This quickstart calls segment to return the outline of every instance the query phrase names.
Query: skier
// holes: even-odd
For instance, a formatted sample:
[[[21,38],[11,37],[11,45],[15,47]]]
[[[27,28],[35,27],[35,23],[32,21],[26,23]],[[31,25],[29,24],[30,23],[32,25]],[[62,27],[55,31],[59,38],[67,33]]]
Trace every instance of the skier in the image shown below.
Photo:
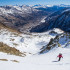
[[[60,52],[59,55],[56,57],[59,57],[58,61],[62,60],[60,59],[63,58],[62,54]]]

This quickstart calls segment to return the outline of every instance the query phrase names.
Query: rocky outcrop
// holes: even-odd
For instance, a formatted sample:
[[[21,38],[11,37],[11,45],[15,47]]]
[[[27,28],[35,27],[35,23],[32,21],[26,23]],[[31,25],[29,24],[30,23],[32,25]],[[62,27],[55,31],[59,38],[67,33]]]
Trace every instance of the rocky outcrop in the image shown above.
[[[40,52],[40,53],[44,53],[47,52],[56,47],[62,47],[66,48],[69,47],[70,43],[70,33],[63,33],[58,35],[53,39],[51,39],[49,43],[45,46],[43,46],[43,47]]]
[[[0,43],[0,52],[2,52],[12,55],[20,56],[24,56],[26,55],[20,52],[20,51],[13,47],[11,47],[1,42]]]

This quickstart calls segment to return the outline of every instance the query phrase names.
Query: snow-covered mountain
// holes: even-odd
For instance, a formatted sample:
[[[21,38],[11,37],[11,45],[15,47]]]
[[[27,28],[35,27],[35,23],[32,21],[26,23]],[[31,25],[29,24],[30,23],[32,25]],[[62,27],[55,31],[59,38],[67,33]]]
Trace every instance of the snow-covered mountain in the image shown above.
[[[66,7],[70,7],[70,5],[61,4],[57,6]]]
[[[38,11],[29,6],[25,5],[19,6],[15,6],[7,5],[5,6],[0,6],[0,11],[2,15],[2,13],[5,14],[9,14],[7,13],[12,14],[16,13],[19,14],[20,12],[20,14],[24,13],[22,14],[28,13],[32,13],[32,11]]]
[[[31,7],[36,8],[43,8],[52,7],[54,5],[44,5],[36,4],[38,5],[34,5]]]
[[[58,5],[53,5],[45,4],[47,5],[35,4],[37,5],[33,5],[32,7],[37,8],[43,8],[54,7],[54,6],[59,7],[70,7],[70,5],[66,5],[62,4]]]
[[[31,28],[35,27],[36,26],[41,24],[42,23],[43,23],[42,19],[43,20],[50,15],[55,12],[63,9],[68,8],[64,6],[64,7],[56,5],[52,6],[49,7],[49,5],[33,5],[35,6],[24,5],[20,6],[16,5],[14,6],[9,5],[5,6],[0,6],[0,22],[7,26],[15,29],[21,32],[26,32],[24,31],[29,32],[30,32]],[[37,8],[35,7],[37,6]]]

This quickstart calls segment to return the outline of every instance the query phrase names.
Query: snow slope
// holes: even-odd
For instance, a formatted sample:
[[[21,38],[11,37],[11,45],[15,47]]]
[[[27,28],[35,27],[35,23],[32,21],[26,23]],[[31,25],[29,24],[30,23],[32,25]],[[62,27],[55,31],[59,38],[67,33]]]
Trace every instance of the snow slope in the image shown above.
[[[45,54],[38,55],[28,56],[24,58],[25,57],[19,57],[11,55],[3,54],[5,53],[0,53],[0,59],[8,59],[8,61],[0,61],[0,69],[3,70],[70,70],[70,49],[66,48],[55,48],[49,52]],[[58,60],[57,55],[61,52],[63,55],[63,59],[59,62],[54,62],[52,61],[57,61]],[[19,61],[19,63],[13,62],[10,60],[15,60]]]
[[[26,52],[27,56],[25,57],[21,57],[13,55],[5,54],[7,53],[0,52],[0,69],[3,70],[70,70],[70,49],[69,47],[70,45],[67,45],[69,46],[64,48],[60,47],[56,47],[47,53],[43,54],[39,54],[37,53],[41,51],[40,49],[47,44],[48,44],[51,38],[55,38],[56,35],[51,35],[48,33],[52,31],[49,31],[44,33],[40,33],[24,34],[18,34],[14,32],[9,32],[9,30],[5,29],[0,29],[0,42],[2,42],[10,46],[10,47],[14,47],[22,52]],[[52,61],[56,61],[58,60],[57,55],[60,53],[64,54],[63,55],[63,60],[62,58],[60,62],[54,62]],[[52,30],[56,32],[57,30],[57,34],[60,34],[64,32],[58,29],[54,29]],[[9,61],[4,61],[1,59],[6,59]],[[59,41],[60,43],[60,40]]]

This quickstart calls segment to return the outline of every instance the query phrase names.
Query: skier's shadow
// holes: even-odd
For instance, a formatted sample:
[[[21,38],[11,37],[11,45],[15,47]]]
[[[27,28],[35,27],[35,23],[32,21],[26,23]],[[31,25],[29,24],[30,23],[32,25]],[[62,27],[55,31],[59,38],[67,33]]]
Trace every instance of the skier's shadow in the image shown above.
[[[51,61],[54,62],[60,62],[58,61]]]

